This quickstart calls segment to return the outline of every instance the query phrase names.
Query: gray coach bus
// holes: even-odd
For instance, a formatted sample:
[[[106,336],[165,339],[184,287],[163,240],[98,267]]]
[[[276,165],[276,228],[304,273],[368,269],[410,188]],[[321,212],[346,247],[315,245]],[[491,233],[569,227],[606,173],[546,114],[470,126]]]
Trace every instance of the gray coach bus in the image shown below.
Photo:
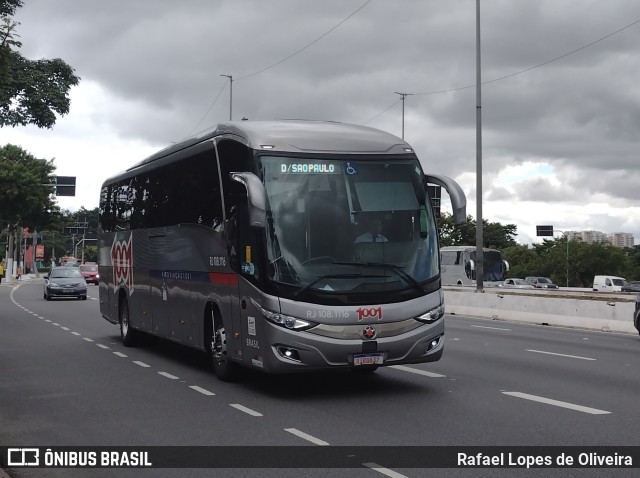
[[[460,187],[446,176],[425,175],[412,148],[399,138],[371,128],[328,122],[302,121],[232,121],[160,151],[103,183],[100,199],[99,238],[100,307],[103,318],[119,326],[124,345],[131,346],[143,332],[209,352],[217,377],[230,381],[240,365],[275,373],[337,368],[371,371],[379,366],[437,361],[443,353],[444,308],[439,269],[438,238],[426,183],[438,184],[448,190],[457,222],[466,219],[466,199]]]
[[[445,246],[440,249],[441,269],[441,279],[443,285],[476,285],[476,246]],[[483,248],[483,284],[487,286],[495,286],[502,283],[506,277],[506,273],[509,269],[509,263],[503,259],[499,250],[488,248]]]

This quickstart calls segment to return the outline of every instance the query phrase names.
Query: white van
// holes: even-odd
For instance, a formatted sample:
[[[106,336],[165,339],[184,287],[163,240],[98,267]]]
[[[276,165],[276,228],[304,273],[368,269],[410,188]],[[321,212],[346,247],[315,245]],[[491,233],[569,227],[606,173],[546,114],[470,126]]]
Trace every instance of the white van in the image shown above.
[[[593,291],[601,291],[616,292],[620,292],[623,286],[627,284],[626,280],[623,278],[615,276],[598,275],[594,277],[593,286]]]

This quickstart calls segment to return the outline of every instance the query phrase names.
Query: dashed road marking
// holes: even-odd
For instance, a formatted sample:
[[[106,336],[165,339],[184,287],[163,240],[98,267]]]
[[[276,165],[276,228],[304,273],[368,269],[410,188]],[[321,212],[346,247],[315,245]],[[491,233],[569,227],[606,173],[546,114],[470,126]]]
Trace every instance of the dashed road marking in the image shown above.
[[[439,373],[430,372],[414,368],[400,365],[395,365],[390,367],[392,368],[407,372],[425,376],[433,378],[439,378],[446,377],[446,375],[438,374]]]
[[[594,361],[597,359],[587,357],[579,356],[564,354],[550,352],[537,350],[527,349],[525,350],[528,352],[551,355],[569,358],[573,358],[577,359]]]
[[[546,404],[560,407],[595,415],[604,414],[610,414],[611,412],[593,408],[566,402],[556,400],[534,395],[518,392],[512,392],[502,391],[502,393],[506,395],[533,401]]]
[[[125,354],[117,351],[112,353],[120,357],[126,358],[129,357]]]
[[[105,345],[101,344],[97,343],[99,344],[95,344],[99,347],[103,349],[108,350],[111,348]]]
[[[94,342],[93,339],[87,337],[83,337],[83,340],[90,342]]]
[[[140,366],[144,368],[148,368],[151,367],[151,366],[141,361],[133,361],[133,363]]]
[[[363,463],[363,466],[367,467],[382,474],[392,478],[407,478],[406,476],[394,471],[387,468],[381,466],[375,463]]]
[[[317,445],[325,446],[329,446],[329,443],[313,436],[299,430],[295,428],[288,428],[284,430],[286,431],[308,441]]]
[[[249,408],[239,404],[228,404],[232,407],[236,409],[255,417],[263,416],[263,414],[253,410]]]
[[[158,373],[158,374],[165,377],[170,379],[175,380],[179,379],[180,378],[167,372],[161,372],[163,371],[159,372]]]
[[[201,387],[194,385],[188,387],[196,391],[205,395],[212,396],[216,394],[212,392]]]

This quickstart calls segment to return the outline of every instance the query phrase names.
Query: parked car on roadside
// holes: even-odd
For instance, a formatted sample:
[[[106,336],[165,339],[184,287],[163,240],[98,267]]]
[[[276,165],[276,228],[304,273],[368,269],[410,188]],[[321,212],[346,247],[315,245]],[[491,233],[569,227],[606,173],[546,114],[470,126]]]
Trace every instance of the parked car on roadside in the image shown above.
[[[98,266],[94,264],[79,264],[79,269],[84,278],[87,283],[91,283],[97,285],[98,285],[99,281]]]
[[[52,268],[45,278],[44,289],[44,299],[49,300],[56,297],[68,297],[87,300],[87,285],[85,280],[78,268],[62,266]]]
[[[621,291],[624,292],[640,292],[640,281],[631,281],[626,283],[626,285],[622,286]]]
[[[524,289],[534,289],[533,285],[520,278],[508,278],[503,281],[503,283],[499,284],[499,287],[509,288]]]
[[[559,289],[559,287],[551,281],[551,279],[547,277],[526,277],[525,280],[536,288]]]

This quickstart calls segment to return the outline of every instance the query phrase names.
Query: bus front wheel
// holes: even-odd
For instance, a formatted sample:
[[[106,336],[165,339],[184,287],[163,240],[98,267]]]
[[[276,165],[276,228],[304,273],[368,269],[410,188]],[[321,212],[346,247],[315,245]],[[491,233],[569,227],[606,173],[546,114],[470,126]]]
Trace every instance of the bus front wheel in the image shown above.
[[[216,316],[215,312],[211,310],[212,331],[210,348],[214,371],[217,377],[223,381],[233,381],[237,376],[237,365],[229,359],[227,351],[227,342],[225,329],[221,318]]]
[[[126,298],[123,298],[120,303],[119,310],[119,320],[121,336],[122,341],[124,346],[131,346],[135,345],[135,336],[136,332],[130,325],[130,320],[128,302]]]

